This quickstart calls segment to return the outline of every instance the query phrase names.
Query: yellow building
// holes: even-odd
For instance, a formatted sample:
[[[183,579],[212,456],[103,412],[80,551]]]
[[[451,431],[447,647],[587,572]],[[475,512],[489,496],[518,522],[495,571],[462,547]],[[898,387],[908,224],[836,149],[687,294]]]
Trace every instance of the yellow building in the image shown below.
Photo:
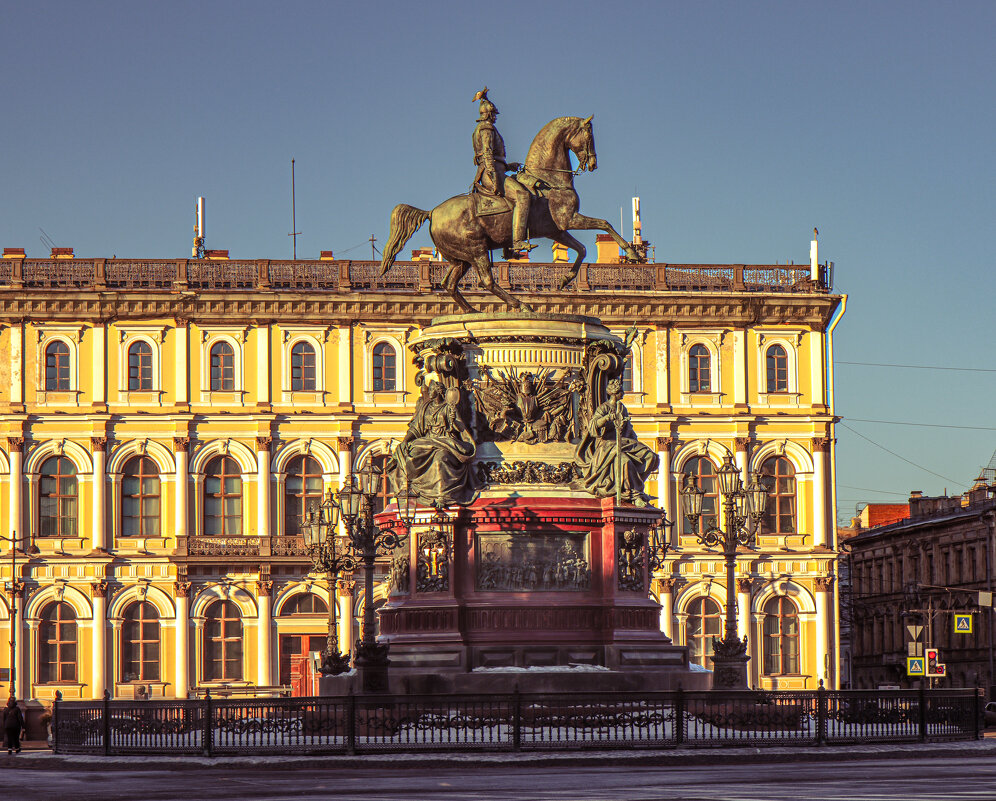
[[[438,288],[446,265],[426,259],[398,264],[384,280],[373,262],[156,260],[34,259],[8,248],[0,266],[0,515],[8,526],[0,561],[6,592],[0,606],[0,627],[16,636],[16,695],[38,699],[136,695],[181,696],[218,684],[270,687],[289,683],[294,656],[324,648],[329,603],[339,605],[343,651],[349,651],[363,599],[347,581],[331,593],[323,576],[312,573],[299,531],[302,509],[370,460],[383,460],[404,434],[417,392],[405,343],[434,317],[454,310]],[[834,566],[832,328],[844,308],[815,261],[810,267],[586,264],[570,291],[555,290],[564,264],[497,263],[496,278],[540,312],[596,315],[620,334],[635,323],[638,331],[626,377],[626,400],[639,435],[662,456],[657,481],[648,488],[674,521],[681,473],[696,472],[707,490],[724,453],[734,453],[739,466],[776,476],[772,516],[754,548],[738,555],[738,619],[750,642],[752,685],[785,688],[837,684]],[[723,561],[679,524],[665,570],[656,577],[665,632],[704,663],[725,602]],[[467,293],[478,308],[498,310],[491,296]],[[11,598],[16,587],[17,613],[13,628]]]

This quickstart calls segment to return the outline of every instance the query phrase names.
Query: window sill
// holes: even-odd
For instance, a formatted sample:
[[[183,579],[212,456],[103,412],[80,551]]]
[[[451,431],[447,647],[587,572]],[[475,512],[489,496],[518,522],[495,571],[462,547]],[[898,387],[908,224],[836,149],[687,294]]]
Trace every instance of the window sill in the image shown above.
[[[39,404],[62,405],[79,406],[82,392],[78,390],[60,391],[52,390],[38,389],[36,393],[36,402]]]
[[[245,397],[248,393],[243,390],[226,391],[218,390],[202,390],[200,394],[201,403],[212,406],[245,406]]]
[[[326,393],[323,389],[307,390],[291,390],[284,388],[281,393],[281,400],[283,404],[304,405],[325,405],[325,397]]]
[[[127,405],[142,406],[146,405],[157,406],[162,406],[165,393],[162,389],[146,390],[137,390],[119,389],[118,394],[120,404]]]

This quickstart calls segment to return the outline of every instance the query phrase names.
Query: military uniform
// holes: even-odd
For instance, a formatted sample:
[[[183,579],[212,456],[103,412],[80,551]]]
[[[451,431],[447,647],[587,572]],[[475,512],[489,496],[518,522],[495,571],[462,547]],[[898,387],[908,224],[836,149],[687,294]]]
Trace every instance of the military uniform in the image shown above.
[[[500,113],[488,98],[486,89],[476,95],[474,100],[481,99],[478,122],[472,137],[475,164],[477,169],[471,191],[483,191],[507,199],[513,206],[513,235],[512,250],[530,250],[536,247],[528,242],[527,229],[531,198],[529,191],[513,176],[506,175],[506,171],[516,171],[522,166],[514,162],[511,166],[507,161],[504,141],[494,124],[494,118]]]

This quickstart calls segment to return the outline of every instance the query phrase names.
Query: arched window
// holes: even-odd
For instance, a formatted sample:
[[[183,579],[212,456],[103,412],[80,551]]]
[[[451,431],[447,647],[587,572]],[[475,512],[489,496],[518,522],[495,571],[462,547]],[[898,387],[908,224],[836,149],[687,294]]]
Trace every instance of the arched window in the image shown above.
[[[154,389],[153,378],[153,353],[152,348],[146,341],[138,340],[130,345],[128,351],[128,387],[130,391],[150,391]]]
[[[763,632],[764,646],[764,673],[768,675],[795,674],[800,673],[799,658],[799,624],[797,611],[794,604],[788,597],[779,596],[769,600],[763,607],[764,617]]]
[[[77,627],[75,610],[66,602],[56,602],[50,604],[43,609],[38,631],[39,655],[38,674],[40,683],[77,682]]]
[[[682,516],[683,522],[683,533],[698,535],[702,534],[717,523],[717,511],[719,507],[719,493],[715,467],[708,457],[700,456],[689,460],[685,465],[684,472],[691,475],[696,481],[697,487],[705,493],[703,497],[702,514],[697,526],[693,527],[687,517]]]
[[[394,349],[389,343],[381,342],[373,348],[373,391],[396,391],[396,354]]]
[[[243,625],[239,608],[234,602],[226,600],[216,600],[209,605],[205,613],[203,674],[206,681],[220,681],[241,680],[243,676]]]
[[[235,374],[235,353],[230,343],[224,341],[220,341],[212,345],[210,352],[210,381],[211,391],[235,391],[236,387]]]
[[[689,351],[689,392],[711,392],[710,369],[710,352],[703,344],[695,344]]]
[[[124,613],[121,631],[121,681],[158,681],[160,677],[160,630],[159,615],[155,606],[146,600],[130,604]]]
[[[313,593],[309,592],[295,595],[284,604],[281,611],[281,616],[300,615],[328,615],[329,612],[327,604],[319,597]]]
[[[77,506],[78,492],[76,467],[71,460],[63,456],[54,456],[46,460],[41,466],[39,486],[39,520],[41,536],[57,536],[68,537],[77,535]]]
[[[46,369],[45,376],[45,390],[50,391],[71,391],[70,362],[70,351],[68,345],[60,340],[55,340],[46,347],[45,352]]]
[[[785,349],[782,345],[776,344],[768,348],[766,354],[766,379],[767,393],[788,392],[788,358]]]
[[[127,537],[158,537],[160,532],[160,479],[158,467],[152,459],[144,456],[135,456],[124,465],[121,489],[121,535]]]
[[[287,468],[284,497],[285,501],[284,515],[286,536],[297,536],[301,534],[301,525],[309,510],[318,508],[322,503],[323,493],[322,468],[316,459],[306,456],[298,456],[290,461]]]
[[[209,463],[205,472],[204,495],[203,534],[207,536],[239,536],[242,532],[242,488],[241,475],[238,463],[232,458],[218,456]]]
[[[769,489],[767,502],[761,528],[763,534],[782,534],[795,533],[796,491],[795,471],[791,461],[784,457],[772,457],[764,461],[761,467],[761,480]]]
[[[291,391],[315,391],[317,386],[317,362],[315,350],[310,343],[301,341],[294,344],[291,351]]]
[[[622,391],[625,393],[632,393],[634,390],[634,356],[631,349],[626,355],[621,379],[622,383]]]
[[[689,648],[689,661],[710,669],[712,668],[713,638],[721,636],[722,618],[720,606],[711,598],[703,596],[692,601],[688,607],[688,616],[686,626],[686,643]]]

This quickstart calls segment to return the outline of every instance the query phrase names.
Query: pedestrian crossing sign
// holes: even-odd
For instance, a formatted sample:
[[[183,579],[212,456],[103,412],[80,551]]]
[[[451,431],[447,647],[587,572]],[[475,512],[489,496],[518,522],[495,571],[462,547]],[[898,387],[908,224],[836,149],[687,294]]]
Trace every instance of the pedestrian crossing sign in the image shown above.
[[[954,629],[955,633],[964,634],[971,634],[973,631],[972,618],[972,614],[969,613],[965,614],[956,613],[954,616]]]
[[[910,676],[921,676],[925,675],[925,663],[923,657],[907,657],[907,674]]]

